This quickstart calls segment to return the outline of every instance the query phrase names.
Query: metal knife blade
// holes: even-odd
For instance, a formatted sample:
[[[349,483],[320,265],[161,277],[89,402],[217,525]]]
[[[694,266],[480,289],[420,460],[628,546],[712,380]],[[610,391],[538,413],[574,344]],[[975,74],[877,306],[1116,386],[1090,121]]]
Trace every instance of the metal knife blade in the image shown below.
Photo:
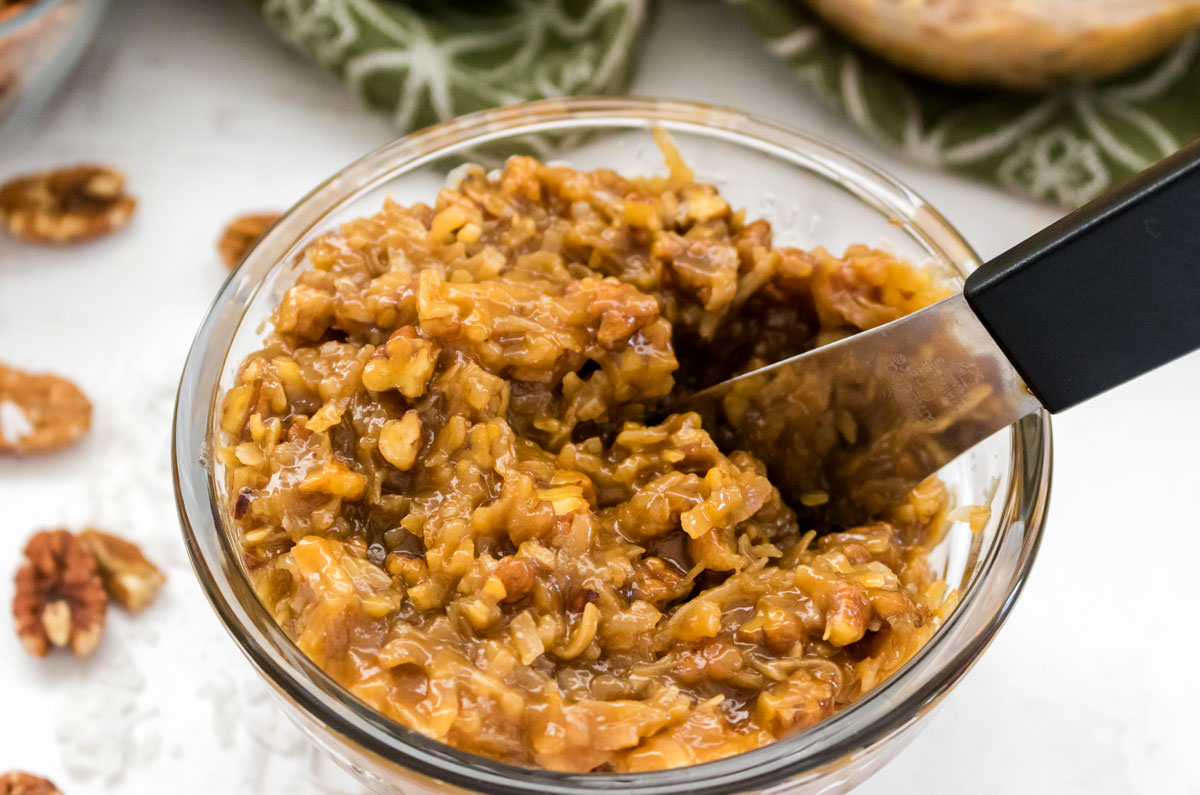
[[[725,449],[745,449],[763,461],[785,497],[803,518],[848,527],[863,523],[883,509],[901,500],[915,485],[978,442],[1040,408],[1038,403],[960,293],[898,320],[708,387],[669,407],[669,411],[697,411]]]

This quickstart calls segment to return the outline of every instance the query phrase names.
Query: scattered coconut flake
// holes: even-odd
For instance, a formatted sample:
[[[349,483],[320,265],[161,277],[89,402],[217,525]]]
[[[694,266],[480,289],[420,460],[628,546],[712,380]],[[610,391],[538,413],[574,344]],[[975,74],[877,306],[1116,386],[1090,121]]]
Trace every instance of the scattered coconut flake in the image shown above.
[[[67,686],[63,706],[58,716],[56,734],[64,767],[71,775],[83,780],[99,779],[110,786],[119,782],[131,766],[149,764],[157,757],[161,744],[159,735],[148,722],[157,712],[139,704],[146,681],[128,653],[120,649],[107,655],[103,663],[79,670]]]
[[[219,748],[226,749],[232,748],[237,727],[239,712],[236,706],[236,687],[233,682],[227,679],[206,681],[198,690],[200,697],[210,702],[213,709],[212,726]]]
[[[323,795],[327,793],[343,793],[347,795],[365,795],[366,791],[338,766],[332,757],[313,743],[289,718],[272,692],[258,679],[244,679],[239,683],[226,675],[200,685],[200,695],[213,704],[213,727],[220,748],[245,752],[240,791],[261,792],[268,788],[300,795]]]

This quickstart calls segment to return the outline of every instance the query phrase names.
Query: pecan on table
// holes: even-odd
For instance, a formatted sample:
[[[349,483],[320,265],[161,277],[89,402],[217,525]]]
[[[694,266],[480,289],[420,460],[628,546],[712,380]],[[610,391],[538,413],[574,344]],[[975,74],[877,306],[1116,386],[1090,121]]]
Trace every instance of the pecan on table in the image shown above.
[[[280,217],[280,213],[259,213],[239,216],[228,223],[217,243],[218,254],[229,268],[235,267],[273,224]]]
[[[107,599],[95,558],[80,540],[67,530],[40,531],[30,539],[25,548],[26,561],[17,572],[13,609],[17,633],[28,653],[40,657],[47,655],[53,647],[69,647],[76,656],[87,656],[97,648],[104,626]]]
[[[119,171],[105,166],[79,165],[17,177],[0,186],[0,221],[11,235],[28,242],[54,245],[81,242],[109,234],[128,223],[136,207],[136,200],[124,193],[124,175]]]
[[[150,604],[166,580],[161,571],[145,557],[137,544],[91,528],[80,531],[78,538],[95,557],[105,590],[111,599],[130,611],[138,612]]]
[[[18,771],[11,771],[0,775],[0,795],[61,795],[60,790],[49,780],[26,772]]]
[[[90,429],[92,409],[91,403],[75,384],[61,377],[45,374],[31,374],[0,364],[0,454],[8,453],[27,454],[53,451],[77,442]]]

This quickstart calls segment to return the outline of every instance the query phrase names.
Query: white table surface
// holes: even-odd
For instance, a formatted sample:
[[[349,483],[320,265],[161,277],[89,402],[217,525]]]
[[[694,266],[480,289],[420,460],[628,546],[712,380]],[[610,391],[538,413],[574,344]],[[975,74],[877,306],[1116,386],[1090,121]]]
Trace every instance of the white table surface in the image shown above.
[[[72,375],[96,403],[94,431],[80,447],[50,458],[0,461],[0,601],[7,613],[19,548],[36,527],[96,525],[133,537],[168,570],[170,582],[157,604],[134,620],[113,609],[101,650],[93,660],[31,659],[5,629],[0,635],[0,769],[26,768],[50,775],[70,795],[85,793],[248,793],[355,792],[356,788],[286,722],[213,616],[185,563],[169,477],[168,422],[176,379],[193,332],[226,273],[213,252],[214,235],[228,217],[241,211],[284,207],[329,173],[394,136],[386,121],[364,110],[328,77],[278,44],[234,1],[117,0],[98,40],[71,84],[33,129],[18,139],[0,141],[0,175],[89,159],[123,166],[142,205],[132,226],[117,236],[73,250],[47,250],[0,240],[0,361]],[[1033,576],[1003,633],[910,748],[859,791],[866,793],[1104,793],[1200,791],[1192,770],[1197,736],[1196,543],[1200,463],[1193,451],[1200,434],[1200,357],[1192,356],[1055,420],[1055,478],[1049,525]],[[893,171],[942,209],[984,256],[994,254],[1053,219],[1057,211],[897,160],[805,95],[727,6],[714,0],[663,2],[633,91],[729,104],[815,132]]]

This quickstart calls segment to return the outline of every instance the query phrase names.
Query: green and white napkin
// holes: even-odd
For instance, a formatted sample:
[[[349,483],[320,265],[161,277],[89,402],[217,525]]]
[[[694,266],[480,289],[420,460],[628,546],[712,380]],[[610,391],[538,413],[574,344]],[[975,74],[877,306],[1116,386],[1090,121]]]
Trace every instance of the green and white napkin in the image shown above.
[[[480,109],[554,96],[622,93],[629,85],[649,10],[649,0],[503,0],[470,2],[375,0],[252,0],[269,27],[290,44],[332,72],[373,107],[390,114],[399,129],[410,130]]]
[[[868,133],[889,142],[920,162],[968,175],[1038,199],[1069,206],[1081,204],[1200,135],[1200,39],[1194,34],[1150,64],[1101,83],[1068,87],[1052,94],[1026,95],[947,86],[909,74],[875,57],[821,23],[799,0],[729,0],[774,54],[787,64],[799,82]],[[626,90],[636,64],[641,37],[650,20],[651,0],[503,0],[455,3],[427,0],[250,0],[276,34],[335,74],[371,106],[388,113],[404,131],[474,110],[551,96],[620,93]]]

